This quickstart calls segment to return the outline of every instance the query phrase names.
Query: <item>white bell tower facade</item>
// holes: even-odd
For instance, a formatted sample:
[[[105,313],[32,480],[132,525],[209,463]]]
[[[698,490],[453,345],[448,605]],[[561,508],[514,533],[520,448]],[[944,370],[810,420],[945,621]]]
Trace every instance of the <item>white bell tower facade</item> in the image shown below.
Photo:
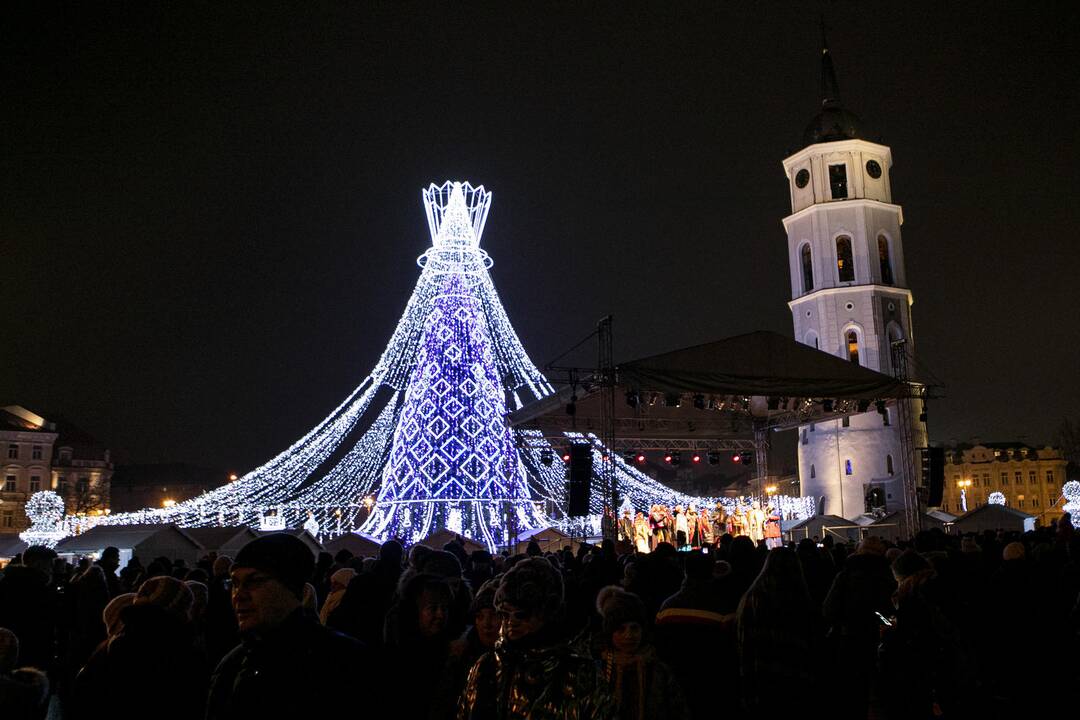
[[[787,233],[794,333],[795,340],[884,374],[893,375],[891,351],[893,341],[905,340],[910,357],[912,338],[910,307],[913,300],[907,284],[901,235],[902,208],[893,202],[890,178],[891,148],[863,139],[859,119],[841,106],[831,59],[827,46],[822,55],[822,110],[804,131],[804,148],[782,161],[790,192],[792,214],[782,220]],[[882,407],[880,413],[873,404],[870,411],[842,420],[803,426],[799,431],[799,471],[802,494],[818,498],[818,512],[853,519],[868,512],[902,510],[904,503],[904,461],[897,407]]]

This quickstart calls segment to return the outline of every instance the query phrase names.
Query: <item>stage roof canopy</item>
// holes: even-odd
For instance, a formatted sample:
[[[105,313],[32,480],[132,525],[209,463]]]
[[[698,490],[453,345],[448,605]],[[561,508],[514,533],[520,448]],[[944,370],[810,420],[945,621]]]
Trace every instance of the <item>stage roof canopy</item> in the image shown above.
[[[693,447],[740,448],[740,442],[750,443],[752,429],[782,429],[840,418],[893,404],[900,398],[925,397],[925,386],[899,380],[767,331],[760,331],[619,364],[615,369],[614,408],[616,448],[623,446],[648,450],[647,438],[674,450],[673,439],[688,440]],[[509,415],[512,425],[540,429],[552,437],[564,431],[600,432],[602,386],[597,373],[578,376],[576,383]],[[566,409],[575,394],[572,415]]]

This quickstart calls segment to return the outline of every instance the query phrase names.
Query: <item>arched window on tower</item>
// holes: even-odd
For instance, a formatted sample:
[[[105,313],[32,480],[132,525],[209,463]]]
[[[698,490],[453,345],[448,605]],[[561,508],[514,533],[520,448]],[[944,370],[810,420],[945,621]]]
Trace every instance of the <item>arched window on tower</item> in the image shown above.
[[[812,479],[816,478],[816,471],[815,466],[813,463],[810,468],[810,478]]]
[[[848,357],[849,361],[856,364],[860,364],[860,355],[858,335],[854,329],[847,331],[845,335]]]
[[[836,252],[837,258],[838,278],[840,282],[851,282],[855,280],[855,273],[853,259],[851,238],[845,235],[842,235],[836,238]]]
[[[801,266],[804,292],[809,292],[814,289],[814,285],[812,263],[812,252],[809,244],[803,244],[801,251]]]
[[[891,454],[886,454],[886,468],[887,474],[891,476],[894,475],[894,466],[893,459]]]
[[[890,285],[894,284],[889,245],[888,239],[881,233],[878,237],[878,247],[881,277],[882,284]]]
[[[849,458],[845,462],[845,475],[849,476],[853,474],[852,462]]]

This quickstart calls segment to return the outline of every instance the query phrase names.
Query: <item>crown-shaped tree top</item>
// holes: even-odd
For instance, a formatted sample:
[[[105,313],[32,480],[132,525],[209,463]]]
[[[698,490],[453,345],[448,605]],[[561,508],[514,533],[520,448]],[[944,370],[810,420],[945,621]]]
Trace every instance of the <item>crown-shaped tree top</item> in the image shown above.
[[[434,247],[478,247],[491,203],[491,194],[482,186],[474,187],[467,182],[447,181],[442,186],[430,185],[428,189],[422,191],[430,231]]]

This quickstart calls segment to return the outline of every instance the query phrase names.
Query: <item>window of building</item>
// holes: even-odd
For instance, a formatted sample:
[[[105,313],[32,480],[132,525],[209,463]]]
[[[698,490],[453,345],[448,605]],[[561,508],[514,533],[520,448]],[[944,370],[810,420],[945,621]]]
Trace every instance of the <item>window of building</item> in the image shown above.
[[[841,163],[829,165],[829,179],[832,199],[846,199],[848,196],[846,169],[846,164]]]
[[[83,494],[87,492],[89,487],[89,478],[84,476],[78,477],[77,486],[77,493]]]
[[[36,493],[41,491],[41,477],[36,475],[30,477],[29,491],[31,494]]]
[[[845,235],[842,235],[836,238],[836,245],[838,278],[840,282],[851,282],[855,280],[852,245],[851,238]]]
[[[982,476],[983,481],[983,485],[986,487],[990,487],[990,474],[985,472]]]
[[[66,476],[60,475],[57,479],[56,491],[60,496],[66,495],[67,491],[67,481]]]
[[[894,475],[894,465],[892,455],[887,453],[886,458],[886,470],[888,475]]]
[[[814,288],[812,262],[812,252],[809,244],[803,244],[801,251],[801,265],[803,284],[803,292],[811,292]]]
[[[805,428],[802,430],[801,437],[801,442],[804,446],[808,444],[808,432]]]
[[[849,475],[849,476],[853,474],[852,467],[852,461],[848,458],[845,462],[845,475]]]
[[[842,427],[846,428],[851,426],[850,425],[850,418],[849,416],[845,416],[842,420]]]
[[[1022,479],[1022,472],[1017,470],[1014,474],[1014,480],[1016,485],[1019,486],[1023,484]]]
[[[1001,485],[1005,486],[1009,484],[1008,481],[1008,474],[1005,472],[1001,472],[1000,476],[1001,484]]]
[[[0,513],[0,526],[7,528],[12,528],[14,525],[14,513],[10,510],[5,510]]]
[[[1031,500],[1032,507],[1038,507],[1039,505],[1039,498],[1034,496]]]
[[[893,275],[891,265],[888,240],[884,235],[878,235],[878,245],[881,280],[883,284],[893,285]]]
[[[860,364],[858,334],[853,330],[849,330],[845,336],[847,347],[847,352],[849,357],[849,361],[855,364]]]
[[[42,459],[42,446],[38,445],[34,445],[32,448],[32,459],[38,460]]]
[[[1047,470],[1046,473],[1046,482],[1049,483],[1053,483],[1054,481],[1054,474],[1052,470]]]
[[[18,444],[9,444],[8,449],[8,459],[18,459]]]
[[[810,478],[816,478],[816,469],[814,464],[811,464],[810,473]]]
[[[1033,485],[1037,485],[1037,475],[1036,471],[1029,471],[1029,484]]]
[[[1021,498],[1019,498],[1017,502],[1018,502],[1018,507],[1020,508],[1024,508],[1025,504],[1025,499]]]
[[[4,492],[13,493],[17,491],[17,477],[14,475],[7,475],[5,478],[4,488]]]

